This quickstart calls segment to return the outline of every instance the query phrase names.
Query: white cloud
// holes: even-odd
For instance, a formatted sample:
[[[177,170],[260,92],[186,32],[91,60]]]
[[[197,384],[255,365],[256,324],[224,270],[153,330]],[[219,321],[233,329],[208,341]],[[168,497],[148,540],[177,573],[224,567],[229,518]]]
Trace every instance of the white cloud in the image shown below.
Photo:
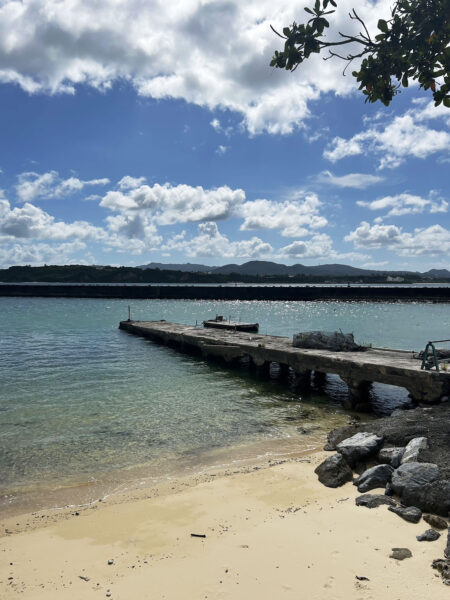
[[[448,154],[450,147],[450,132],[430,128],[425,121],[432,119],[442,119],[443,123],[449,124],[450,120],[444,111],[449,109],[443,109],[435,108],[431,103],[424,107],[414,108],[386,123],[380,123],[378,119],[374,119],[372,126],[346,140],[340,137],[334,138],[322,155],[333,163],[346,157],[362,154],[375,154],[379,159],[378,169],[395,168],[402,164],[408,156],[423,159],[433,154],[440,153]]]
[[[356,261],[369,260],[371,257],[367,255],[353,252],[347,253],[339,253],[333,247],[333,241],[329,235],[325,234],[317,234],[307,240],[297,240],[279,250],[279,256],[291,259],[320,259],[335,260],[339,259]]]
[[[83,181],[76,177],[72,177],[65,179],[61,179],[56,171],[51,171],[46,173],[40,174],[33,172],[27,172],[23,173],[18,176],[19,182],[16,187],[16,191],[19,199],[23,202],[32,202],[37,199],[47,199],[60,198],[81,190],[86,186],[103,186],[109,183],[109,179],[105,178]]]
[[[84,84],[100,89],[109,89],[115,81],[129,81],[141,95],[157,98],[179,98],[210,109],[228,109],[242,114],[243,123],[252,135],[264,131],[283,135],[298,127],[309,114],[308,103],[326,92],[347,93],[354,89],[354,79],[341,77],[340,65],[315,55],[294,74],[271,69],[268,65],[274,50],[281,47],[283,42],[270,31],[270,23],[280,30],[294,20],[305,20],[304,0],[281,0],[275,3],[271,0],[218,0],[214,2],[198,0],[149,0],[144,3],[140,0],[89,2],[85,0],[28,0],[24,2],[5,0],[0,4],[0,81],[15,83],[30,93],[75,93],[77,86]],[[389,14],[389,0],[359,0],[358,12],[366,21],[370,29],[374,31],[377,19]],[[341,0],[332,19],[332,31],[358,32],[358,24],[349,21],[348,14],[355,0]]]
[[[405,256],[416,256],[429,255],[433,256],[446,255],[450,255],[450,231],[438,224],[425,228],[416,228],[413,233],[405,232],[399,226],[377,224],[371,225],[367,222],[363,221],[357,228],[345,237],[345,241],[353,242],[356,248],[386,248],[394,251],[400,255]]]
[[[52,264],[70,264],[74,262],[79,264],[83,262],[83,259],[78,259],[74,261],[73,254],[85,249],[86,245],[83,242],[77,241],[54,245],[42,243],[32,243],[28,242],[22,243],[15,243],[9,247],[0,247],[0,268],[6,268],[12,265],[41,265],[45,263]]]
[[[318,182],[344,188],[364,189],[372,185],[374,185],[384,180],[384,177],[361,173],[351,173],[341,176],[337,176],[328,170],[324,170],[318,175],[316,179]]]
[[[311,231],[326,226],[328,222],[326,218],[318,213],[321,203],[315,194],[311,193],[304,195],[301,200],[287,200],[283,202],[276,202],[263,199],[245,202],[241,207],[240,212],[241,216],[245,218],[240,230],[274,229],[280,229],[283,236],[290,237],[303,237],[309,235]]]
[[[220,144],[216,150],[216,153],[220,155],[224,155],[227,151],[230,148],[227,146],[221,145]]]
[[[108,216],[106,219],[109,235],[105,242],[107,247],[116,249],[120,252],[129,252],[133,254],[140,254],[145,251],[155,250],[159,248],[162,242],[162,238],[158,235],[156,226],[151,222],[147,216],[140,213],[122,214],[114,216]]]
[[[31,239],[60,241],[75,238],[79,240],[99,240],[105,237],[104,231],[100,228],[96,227],[85,221],[76,221],[72,223],[67,223],[60,221],[56,221],[54,217],[41,209],[27,202],[23,206],[11,209],[10,203],[5,199],[0,199],[0,240],[7,241],[11,241],[15,239]]]
[[[146,182],[146,177],[143,176],[139,177],[133,177],[128,175],[123,177],[119,180],[118,185],[119,189],[124,190],[134,189],[142,185]]]
[[[423,198],[419,196],[407,193],[404,193],[393,196],[388,196],[372,201],[357,201],[358,206],[366,207],[373,211],[378,210],[388,210],[386,217],[395,216],[400,216],[408,214],[415,214],[422,213],[426,211],[433,213],[447,212],[449,203],[442,198],[438,197],[436,193],[431,192],[428,198]]]
[[[162,185],[156,184],[151,187],[147,185],[142,185],[125,193],[121,191],[108,191],[99,205],[114,211],[129,211],[144,210],[152,214],[155,221],[161,225],[209,220],[225,219],[231,216],[239,205],[245,200],[245,192],[240,189],[233,190],[226,185],[215,189],[206,190],[200,186],[194,187],[183,184],[173,186],[167,183]]]
[[[221,234],[215,222],[207,222],[198,224],[198,234],[187,240],[185,232],[175,236],[163,247],[163,251],[179,251],[184,253],[190,258],[204,257],[219,258],[257,258],[270,254],[273,250],[272,246],[259,238],[254,237],[249,240],[235,241],[230,241],[226,235]]]

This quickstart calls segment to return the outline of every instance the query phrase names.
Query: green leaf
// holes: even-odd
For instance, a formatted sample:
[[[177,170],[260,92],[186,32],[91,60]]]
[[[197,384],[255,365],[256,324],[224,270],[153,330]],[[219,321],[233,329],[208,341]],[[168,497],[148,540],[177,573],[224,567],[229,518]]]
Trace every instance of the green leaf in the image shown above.
[[[303,9],[308,13],[312,15],[314,15],[313,11],[310,9],[306,7]]]
[[[284,29],[283,27],[283,34],[287,37],[289,37],[291,33],[291,31],[289,27],[285,27]]]
[[[381,18],[378,22],[377,26],[379,30],[385,33],[389,32],[388,31],[388,25],[386,21],[382,19]]]
[[[335,1],[334,0],[330,0],[331,5],[335,7],[337,7],[337,5]]]
[[[314,10],[316,14],[319,14],[320,10],[320,0],[316,0]]]
[[[450,108],[450,97],[447,97],[443,99],[443,104],[448,108]]]
[[[404,74],[403,78],[402,79],[402,84],[404,87],[408,87],[408,78],[407,74]]]

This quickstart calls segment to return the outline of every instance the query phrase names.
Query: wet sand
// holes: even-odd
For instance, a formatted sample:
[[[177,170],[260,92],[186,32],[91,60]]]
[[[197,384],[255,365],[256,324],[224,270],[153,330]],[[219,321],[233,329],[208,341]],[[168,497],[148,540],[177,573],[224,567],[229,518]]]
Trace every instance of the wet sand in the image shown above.
[[[371,510],[354,506],[357,489],[351,483],[332,491],[319,484],[313,470],[323,459],[326,453],[321,452],[239,469],[228,469],[171,481],[140,491],[125,492],[86,508],[45,511],[1,521],[0,557],[0,596],[3,600],[18,598],[38,600],[108,598],[119,600],[138,599],[183,599],[220,598],[272,600],[276,598],[335,599],[416,599],[427,597],[436,600],[448,598],[448,589],[430,566],[432,560],[443,555],[445,535],[435,542],[416,542],[416,536],[428,528],[423,521],[416,525],[407,523],[383,507]],[[393,547],[408,547],[414,556],[401,562],[388,557]],[[192,537],[193,532],[207,537]]]

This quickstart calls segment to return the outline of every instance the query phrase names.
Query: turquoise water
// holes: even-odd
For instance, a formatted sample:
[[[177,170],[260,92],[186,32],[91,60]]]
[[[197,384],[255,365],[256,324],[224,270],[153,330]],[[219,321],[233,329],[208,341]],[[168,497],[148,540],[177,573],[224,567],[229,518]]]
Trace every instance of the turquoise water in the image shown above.
[[[117,330],[119,321],[127,318],[130,303],[133,320],[165,319],[190,324],[220,314],[244,321],[259,321],[261,333],[291,336],[295,332],[316,329],[353,331],[358,341],[379,346],[421,350],[427,340],[450,336],[450,312],[447,304],[329,303],[166,301],[135,301],[80,299],[0,298],[3,319],[0,337],[0,506],[3,510],[55,505],[69,500],[77,488],[77,500],[88,501],[102,493],[112,491],[124,481],[156,477],[263,452],[313,447],[321,442],[325,431],[348,420],[340,404],[347,390],[338,378],[329,378],[326,390],[303,396],[276,381],[259,381],[243,369],[236,372],[187,356]],[[405,392],[380,386],[373,400],[381,413],[407,401]]]

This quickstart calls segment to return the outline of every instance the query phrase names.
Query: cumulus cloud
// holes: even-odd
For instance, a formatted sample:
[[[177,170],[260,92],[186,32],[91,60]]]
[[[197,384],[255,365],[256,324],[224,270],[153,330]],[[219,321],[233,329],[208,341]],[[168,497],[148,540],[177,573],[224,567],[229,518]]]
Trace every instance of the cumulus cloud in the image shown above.
[[[386,217],[395,216],[400,216],[408,214],[414,214],[426,212],[435,213],[447,212],[448,208],[448,202],[442,198],[438,197],[435,192],[431,192],[428,198],[423,198],[419,196],[407,193],[404,193],[393,196],[386,196],[373,201],[358,201],[357,205],[368,208],[373,211],[380,210],[388,210]]]
[[[16,83],[29,93],[75,93],[78,85],[89,85],[99,89],[109,89],[116,80],[129,81],[140,95],[156,98],[179,98],[210,109],[224,108],[241,113],[244,126],[252,135],[264,131],[285,135],[300,125],[309,114],[308,103],[328,92],[347,93],[355,87],[351,77],[342,78],[339,66],[315,56],[302,66],[301,73],[291,74],[269,68],[268,64],[273,53],[282,43],[269,28],[270,24],[281,30],[283,26],[305,18],[304,0],[281,0],[275,4],[272,0],[218,0],[214,2],[197,0],[170,0],[164,3],[153,0],[144,3],[140,0],[90,2],[79,0],[28,0],[24,2],[5,0],[0,5],[0,82]],[[360,0],[357,11],[366,21],[370,30],[374,31],[377,19],[389,15],[389,2],[385,0]],[[337,31],[358,32],[358,24],[349,22],[348,13],[354,4],[354,0],[341,0],[332,21],[332,35],[337,35]]]
[[[277,202],[264,199],[246,202],[241,206],[240,213],[245,220],[239,229],[244,230],[271,229],[277,229],[281,230],[281,234],[286,237],[303,237],[309,235],[312,230],[318,229],[327,225],[327,219],[323,216],[319,214],[321,203],[317,196],[313,193],[304,195],[301,199],[287,200],[283,202]]]
[[[78,241],[71,242],[53,245],[42,243],[31,243],[29,242],[15,243],[9,247],[0,247],[0,268],[6,268],[12,265],[41,265],[45,263],[56,264],[69,264],[73,262],[73,254],[86,248],[86,244]],[[75,261],[79,264],[83,262],[82,258]]]
[[[5,199],[0,199],[0,240],[9,241],[16,239],[30,239],[59,241],[74,238],[81,240],[99,240],[105,237],[103,229],[96,227],[85,221],[76,221],[72,223],[67,223],[55,220],[53,216],[32,204],[26,203],[20,207],[11,208],[9,201]]]
[[[441,119],[442,126],[449,125],[448,117],[443,110],[436,109],[430,102],[426,107],[413,108],[402,115],[398,116],[387,122],[379,122],[380,118],[374,119],[372,126],[348,139],[335,137],[324,151],[323,156],[333,163],[344,158],[356,155],[374,153],[379,159],[378,169],[395,168],[402,164],[409,157],[424,159],[433,154],[440,153],[448,154],[450,147],[450,132],[431,128],[426,121],[433,119]]]
[[[144,176],[138,177],[127,176],[122,177],[119,181],[118,184],[119,189],[124,190],[134,189],[142,185],[146,182],[146,178]]]
[[[51,199],[64,197],[81,190],[86,186],[103,186],[109,183],[109,179],[105,178],[88,180],[84,181],[76,177],[72,177],[65,179],[61,179],[56,171],[51,171],[46,173],[40,174],[33,172],[26,172],[19,175],[18,178],[19,182],[16,187],[16,192],[20,201],[25,202],[32,202],[37,199]]]
[[[377,224],[371,225],[367,222],[363,221],[355,230],[351,232],[345,237],[345,241],[353,242],[356,248],[372,248],[374,249],[385,248],[393,250],[400,255],[405,256],[417,256],[428,255],[433,256],[446,255],[450,255],[450,231],[438,224],[425,228],[416,228],[413,233],[408,232],[404,232],[402,228],[395,225],[389,225]]]
[[[324,259],[331,260],[342,259],[358,261],[367,260],[371,257],[364,254],[352,252],[348,253],[340,253],[335,250],[333,246],[333,241],[329,235],[323,234],[317,234],[307,240],[297,240],[279,250],[279,256],[291,259]]]
[[[226,153],[229,148],[228,146],[221,145],[220,144],[216,150],[216,154],[223,155]]]
[[[112,190],[107,192],[100,203],[100,205],[113,211],[130,211],[145,210],[152,214],[156,223],[163,225],[210,220],[216,220],[225,219],[231,216],[235,210],[245,199],[245,192],[240,189],[233,190],[227,186],[206,190],[200,186],[194,187],[183,184],[175,186],[166,183],[151,186],[143,185],[125,192],[121,190]]]
[[[316,179],[317,182],[344,188],[364,189],[372,185],[374,185],[384,180],[384,177],[361,173],[351,173],[341,176],[337,176],[328,170],[324,170],[318,175]]]
[[[158,234],[156,226],[150,220],[147,216],[139,213],[132,214],[123,214],[106,217],[107,226],[109,235],[105,242],[107,247],[116,249],[120,252],[129,252],[133,254],[140,254],[145,251],[149,251],[158,249],[162,242],[162,237]]]
[[[163,249],[165,251],[180,251],[185,253],[189,258],[206,257],[217,258],[221,257],[234,258],[258,258],[269,254],[274,251],[271,245],[257,237],[253,237],[249,240],[235,241],[230,241],[228,237],[220,232],[215,222],[206,222],[198,224],[198,231],[197,235],[191,238],[187,238],[185,232],[175,236],[167,242]]]

